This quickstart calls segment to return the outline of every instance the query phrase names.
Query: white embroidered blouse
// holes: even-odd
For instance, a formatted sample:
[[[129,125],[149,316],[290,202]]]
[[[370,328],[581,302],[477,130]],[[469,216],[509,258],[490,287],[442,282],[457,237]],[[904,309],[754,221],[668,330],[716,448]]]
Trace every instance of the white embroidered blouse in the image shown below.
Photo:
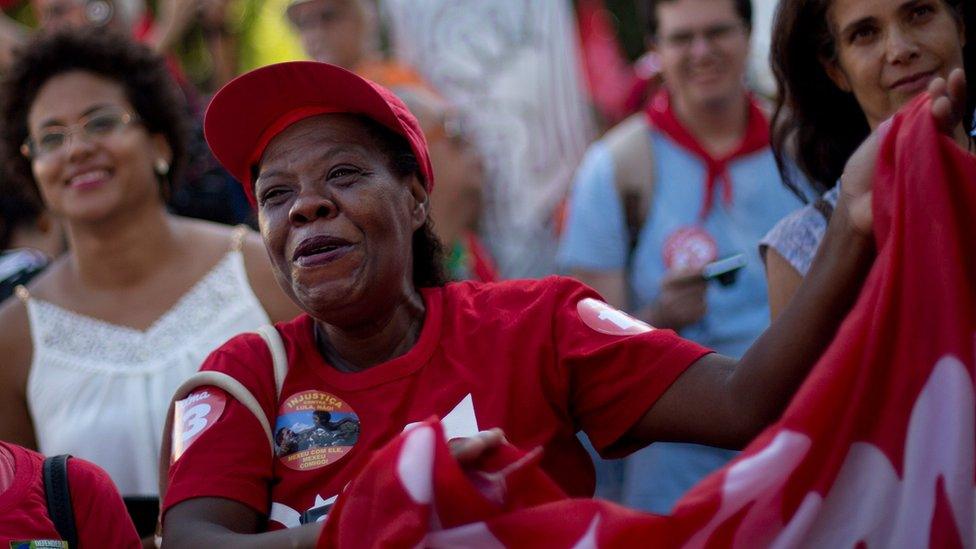
[[[239,245],[234,248],[146,331],[120,326],[69,311],[54,304],[30,297],[22,287],[18,293],[27,306],[33,345],[33,357],[27,385],[28,402],[41,452],[47,455],[69,454],[95,462],[107,471],[124,496],[157,496],[159,452],[163,426],[170,398],[183,380],[196,372],[208,354],[231,337],[271,322],[249,285]]]

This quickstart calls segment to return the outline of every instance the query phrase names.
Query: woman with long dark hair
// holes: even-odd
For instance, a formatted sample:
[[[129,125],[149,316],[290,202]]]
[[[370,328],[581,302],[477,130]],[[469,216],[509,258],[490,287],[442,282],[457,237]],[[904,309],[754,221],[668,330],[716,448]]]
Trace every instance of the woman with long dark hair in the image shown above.
[[[764,239],[760,247],[765,253],[772,316],[777,316],[796,290],[811,264],[841,190],[838,183],[847,160],[870,133],[937,78],[947,79],[953,69],[963,69],[968,83],[957,91],[967,97],[961,123],[951,131],[961,145],[970,146],[969,132],[973,129],[973,113],[976,106],[976,6],[964,0],[881,0],[867,3],[859,0],[782,0],[774,24],[771,60],[780,91],[774,119],[772,144],[787,184],[802,197],[796,174],[787,169],[785,159],[791,157],[823,197],[784,219]]]

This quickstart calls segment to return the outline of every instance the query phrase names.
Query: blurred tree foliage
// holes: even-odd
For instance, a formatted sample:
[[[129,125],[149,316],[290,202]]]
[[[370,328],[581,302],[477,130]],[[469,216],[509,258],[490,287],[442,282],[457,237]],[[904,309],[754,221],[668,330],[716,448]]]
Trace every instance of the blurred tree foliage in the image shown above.
[[[32,27],[36,26],[36,20],[30,7],[26,0],[21,2],[13,3],[4,8],[5,14],[19,22]]]

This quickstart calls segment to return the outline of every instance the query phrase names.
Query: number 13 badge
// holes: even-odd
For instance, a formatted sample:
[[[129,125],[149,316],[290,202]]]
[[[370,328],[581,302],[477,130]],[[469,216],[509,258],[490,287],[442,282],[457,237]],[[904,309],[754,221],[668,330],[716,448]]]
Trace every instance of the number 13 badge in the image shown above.
[[[210,389],[194,391],[186,398],[175,403],[173,424],[174,428],[171,459],[175,462],[198,437],[219,419],[226,405],[226,395],[221,391],[214,391]]]

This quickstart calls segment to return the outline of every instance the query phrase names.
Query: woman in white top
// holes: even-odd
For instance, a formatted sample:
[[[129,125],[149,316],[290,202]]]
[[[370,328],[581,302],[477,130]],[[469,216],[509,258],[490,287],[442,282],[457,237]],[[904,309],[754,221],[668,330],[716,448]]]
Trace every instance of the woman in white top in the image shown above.
[[[0,439],[54,454],[69,453],[92,461],[107,470],[125,496],[155,496],[159,445],[168,402],[180,381],[195,372],[209,352],[236,334],[295,316],[296,310],[277,285],[260,238],[248,231],[172,216],[163,203],[183,163],[182,105],[162,59],[118,35],[69,33],[44,36],[29,45],[11,71],[2,96],[2,155],[9,175],[37,188],[48,210],[63,221],[70,250],[0,310]]]

